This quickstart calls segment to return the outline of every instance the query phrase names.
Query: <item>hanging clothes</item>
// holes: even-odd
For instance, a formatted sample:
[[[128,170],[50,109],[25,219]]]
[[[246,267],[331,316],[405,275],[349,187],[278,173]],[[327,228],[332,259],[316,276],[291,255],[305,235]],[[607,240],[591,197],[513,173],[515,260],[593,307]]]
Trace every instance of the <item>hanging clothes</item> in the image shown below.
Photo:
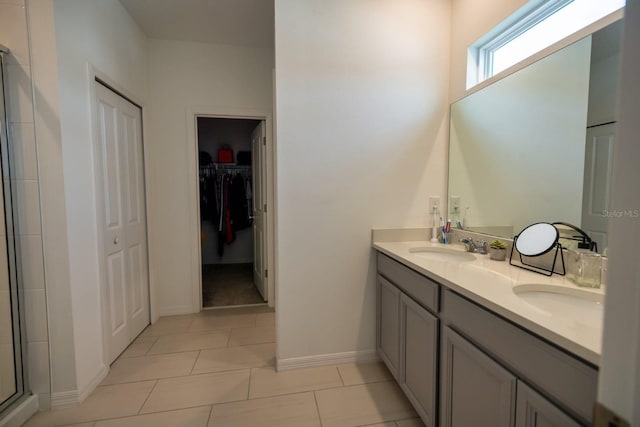
[[[212,221],[217,230],[217,252],[221,258],[224,254],[224,244],[232,244],[236,239],[237,231],[249,228],[252,224],[251,217],[252,213],[251,198],[251,167],[235,169],[213,164],[209,166],[200,166],[200,202],[201,220]]]
[[[230,186],[230,208],[232,221],[234,230],[240,230],[248,228],[251,224],[249,216],[247,213],[248,211],[246,193],[245,180],[239,173],[233,177]]]

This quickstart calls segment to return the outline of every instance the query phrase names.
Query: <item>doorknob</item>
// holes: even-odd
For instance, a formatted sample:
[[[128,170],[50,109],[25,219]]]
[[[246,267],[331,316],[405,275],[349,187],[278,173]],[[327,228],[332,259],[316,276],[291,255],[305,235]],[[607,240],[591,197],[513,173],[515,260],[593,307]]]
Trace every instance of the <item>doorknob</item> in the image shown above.
[[[117,237],[115,237],[113,242],[114,244],[114,245],[119,243],[119,238]]]

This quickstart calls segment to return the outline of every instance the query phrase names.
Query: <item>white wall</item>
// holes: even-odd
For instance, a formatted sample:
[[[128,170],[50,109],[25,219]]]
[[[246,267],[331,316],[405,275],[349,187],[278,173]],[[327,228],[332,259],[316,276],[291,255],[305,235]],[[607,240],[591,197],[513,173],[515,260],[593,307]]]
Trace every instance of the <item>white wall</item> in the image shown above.
[[[581,224],[585,147],[591,49],[591,37],[587,37],[455,103],[451,108],[449,194],[461,197],[462,213],[469,206],[465,227],[512,226],[511,231],[501,236],[510,237],[531,223],[560,221]]]
[[[147,97],[146,38],[117,0],[86,1],[78,0],[39,0],[30,3],[31,36],[34,46],[34,76],[36,84],[36,116],[38,144],[48,162],[40,162],[40,172],[43,179],[43,222],[45,229],[45,254],[54,264],[47,271],[47,300],[50,312],[49,324],[52,336],[52,401],[54,405],[72,403],[86,396],[106,372],[103,356],[98,261],[98,253],[91,118],[92,105],[90,96],[91,80],[88,66],[92,65],[121,90],[144,105]],[[62,269],[54,262],[62,256],[68,270]]]
[[[93,153],[92,107],[90,93],[92,82],[87,68],[89,63],[116,84],[118,88],[145,106],[147,98],[147,38],[117,0],[86,1],[82,0],[57,0],[54,2],[60,95],[60,114],[67,217],[71,288],[74,322],[74,336],[76,343],[76,365],[78,389],[83,391],[104,369],[100,299],[97,225],[96,221],[95,176]]]
[[[372,352],[375,346],[375,262],[370,241],[373,226],[425,226],[428,195],[444,195],[448,120],[449,24],[450,13],[448,0],[348,1],[321,1],[275,0],[276,54],[278,235],[277,282],[277,324],[279,364],[293,363],[296,358],[348,352]]]
[[[618,132],[614,154],[611,210],[631,211],[632,215],[619,218],[611,218],[609,222],[609,262],[607,295],[605,303],[604,336],[599,382],[598,400],[624,418],[633,426],[640,426],[640,265],[638,261],[638,243],[640,239],[640,219],[632,213],[640,211],[640,193],[637,186],[640,181],[640,148],[637,137],[640,132],[638,113],[640,108],[640,51],[637,47],[640,36],[640,1],[629,0],[626,7],[622,53]]]
[[[452,103],[465,96],[467,77],[467,63],[468,47],[528,2],[528,0],[486,0],[482,1],[472,0],[452,0],[451,37],[451,61],[450,84],[450,99]]]
[[[272,84],[273,50],[164,40],[150,40],[149,60],[150,68],[150,130],[147,149],[149,167],[147,171],[150,196],[148,201],[151,265],[158,296],[159,311],[162,315],[186,313],[199,310],[192,288],[198,277],[194,277],[199,266],[197,249],[200,241],[196,228],[198,201],[189,194],[190,185],[197,182],[196,161],[194,113],[225,113],[272,110]]]
[[[588,121],[587,124],[589,126],[601,124],[617,120],[617,102],[619,98],[618,90],[620,67],[620,54],[617,53],[593,63],[591,67],[589,94]]]

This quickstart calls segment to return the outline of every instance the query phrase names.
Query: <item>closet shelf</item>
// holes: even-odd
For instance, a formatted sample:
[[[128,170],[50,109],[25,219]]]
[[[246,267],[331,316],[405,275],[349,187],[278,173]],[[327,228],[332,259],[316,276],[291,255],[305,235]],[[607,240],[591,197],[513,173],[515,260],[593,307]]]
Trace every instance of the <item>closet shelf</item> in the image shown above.
[[[250,165],[240,165],[233,163],[214,163],[207,165],[201,165],[199,169],[206,169],[227,170],[250,170],[252,166]]]

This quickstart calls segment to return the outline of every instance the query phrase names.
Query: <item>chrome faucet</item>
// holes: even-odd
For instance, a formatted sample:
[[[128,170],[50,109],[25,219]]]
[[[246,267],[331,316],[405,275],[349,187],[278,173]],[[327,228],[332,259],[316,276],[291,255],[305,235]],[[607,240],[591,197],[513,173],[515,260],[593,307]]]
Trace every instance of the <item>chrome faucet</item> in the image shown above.
[[[477,253],[482,254],[488,254],[488,243],[483,240],[478,240],[476,245],[473,240],[473,239],[469,237],[464,237],[459,239],[459,243],[460,242],[464,244],[467,252]]]

